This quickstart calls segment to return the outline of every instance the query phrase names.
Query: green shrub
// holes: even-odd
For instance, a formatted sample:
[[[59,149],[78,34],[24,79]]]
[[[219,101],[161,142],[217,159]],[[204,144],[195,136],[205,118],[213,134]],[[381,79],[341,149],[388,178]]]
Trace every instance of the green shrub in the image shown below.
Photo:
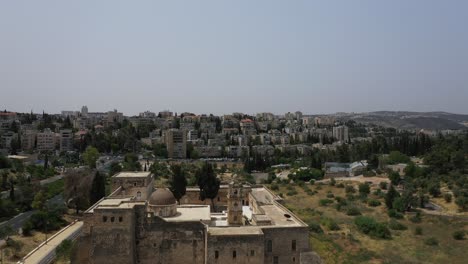
[[[432,246],[437,246],[439,243],[437,239],[433,237],[431,237],[427,239],[423,242],[427,245]]]
[[[326,197],[329,198],[334,198],[334,194],[330,192],[328,193],[327,193]]]
[[[444,196],[445,201],[448,203],[450,203],[452,200],[452,195],[449,193],[445,193]]]
[[[386,239],[390,239],[391,235],[390,231],[387,226],[383,223],[381,223],[377,222],[374,218],[365,216],[359,216],[357,217],[356,217],[354,222],[358,229],[365,234],[366,234],[372,237]]]
[[[339,183],[335,186],[338,188],[343,188],[346,186],[342,183]]]
[[[409,218],[410,221],[414,223],[420,223],[422,221],[421,216],[422,215],[418,212],[417,211],[416,215],[413,216]]]
[[[279,186],[276,184],[272,184],[270,187],[270,189],[275,191],[279,190]]]
[[[323,231],[321,227],[318,223],[311,221],[307,222],[307,223],[309,227],[309,231],[314,233],[321,234],[323,233]]]
[[[350,216],[354,216],[361,215],[361,213],[359,209],[355,207],[350,207],[352,208],[348,208],[346,212],[346,214]]]
[[[70,257],[73,245],[73,242],[70,240],[66,239],[59,244],[56,249],[56,255],[58,259],[69,259]]]
[[[388,216],[392,218],[401,219],[403,218],[403,214],[393,209],[389,209],[391,210],[388,210]]]
[[[381,204],[381,202],[375,199],[369,199],[371,200],[367,200],[369,201],[367,202],[369,206],[373,207],[380,206]]]
[[[330,179],[330,184],[331,186],[335,186],[336,182],[337,181],[333,178]]]
[[[33,228],[33,223],[32,225],[31,221],[27,221],[23,224],[22,229],[22,234],[25,236],[31,236]]]
[[[291,190],[286,193],[288,196],[293,196],[298,194],[296,190]]]
[[[423,233],[423,231],[421,227],[416,227],[414,233],[416,235],[422,235]]]
[[[386,182],[380,182],[379,187],[384,190],[386,190],[388,186],[388,183]]]
[[[320,206],[327,206],[329,204],[333,203],[333,200],[327,199],[321,199],[319,202]]]
[[[349,194],[354,193],[356,192],[355,188],[351,185],[346,185],[345,190],[346,193]]]
[[[310,185],[314,185],[315,183],[315,179],[314,181],[313,179],[309,181]]]
[[[325,226],[328,230],[335,231],[340,230],[340,228],[338,224],[331,218],[323,218],[321,222],[323,226]]]
[[[463,240],[465,237],[465,232],[462,230],[458,230],[460,231],[455,231],[452,235],[455,240]]]
[[[390,220],[388,225],[390,229],[395,230],[407,230],[407,227],[403,224],[399,222],[394,219],[392,219]]]

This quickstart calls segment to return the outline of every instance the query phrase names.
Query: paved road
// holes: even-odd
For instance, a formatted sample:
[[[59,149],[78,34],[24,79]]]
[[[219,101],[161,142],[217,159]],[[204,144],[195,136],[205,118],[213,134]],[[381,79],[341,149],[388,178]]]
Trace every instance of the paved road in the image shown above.
[[[17,263],[22,264],[36,264],[47,260],[52,261],[55,257],[54,251],[58,245],[66,239],[74,240],[81,231],[84,225],[82,221],[78,221],[71,224],[58,232],[48,239],[47,242],[40,245],[26,256],[22,260]]]
[[[62,179],[63,179],[64,176],[62,175],[58,175],[51,177],[40,181],[40,185],[42,186],[56,181]],[[1,192],[0,197],[3,199],[7,199],[9,196],[10,191],[8,190],[6,191]],[[15,191],[17,190],[15,187]]]
[[[31,216],[32,215],[38,211],[36,210],[33,210],[22,213],[7,221],[0,223],[0,228],[2,228],[6,226],[10,226],[15,230],[17,230],[23,226],[23,225]],[[63,204],[64,202],[62,195],[63,194],[60,194],[48,200],[48,205],[50,206]]]

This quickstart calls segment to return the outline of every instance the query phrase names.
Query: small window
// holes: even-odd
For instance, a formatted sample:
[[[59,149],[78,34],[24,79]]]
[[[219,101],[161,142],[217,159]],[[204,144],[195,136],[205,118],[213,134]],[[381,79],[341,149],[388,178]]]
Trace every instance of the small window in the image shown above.
[[[115,217],[111,217],[111,222],[114,222],[115,221]]]
[[[272,240],[268,240],[267,243],[267,252],[272,252]]]
[[[237,216],[234,216],[234,221],[237,221]]]
[[[215,259],[218,259],[219,257],[219,251],[216,250],[215,253]]]
[[[123,221],[123,217],[119,217],[119,222],[122,222]]]
[[[295,257],[294,258],[293,256],[292,261],[295,262]]]
[[[279,264],[279,257],[278,256],[274,256],[273,259],[273,264]]]
[[[296,251],[296,240],[292,240],[292,251]]]
[[[218,201],[220,201],[220,197],[218,195],[217,200]]]
[[[253,250],[250,251],[250,256],[255,256],[255,251]]]
[[[139,190],[137,193],[137,199],[140,199],[141,197],[141,193]]]
[[[133,185],[136,187],[137,185],[136,181]]]
[[[232,254],[233,258],[236,258],[237,256],[237,254],[235,250],[234,250]]]
[[[103,216],[103,222],[107,222],[107,216]]]

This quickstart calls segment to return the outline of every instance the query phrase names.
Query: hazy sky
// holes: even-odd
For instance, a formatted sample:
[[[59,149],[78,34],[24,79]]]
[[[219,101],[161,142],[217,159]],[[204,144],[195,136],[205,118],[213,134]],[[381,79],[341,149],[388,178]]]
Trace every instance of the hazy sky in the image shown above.
[[[253,0],[127,1],[108,0],[76,1],[38,1],[6,0],[0,2],[0,107],[15,111],[56,112],[63,110],[78,110],[86,104],[90,111],[107,111],[115,108],[129,115],[146,110],[157,111],[167,109],[178,112],[213,113],[219,114],[237,111],[248,113],[267,111],[278,113],[300,110],[306,113],[356,112],[382,110],[446,111],[468,113],[468,0],[384,0],[263,1]]]

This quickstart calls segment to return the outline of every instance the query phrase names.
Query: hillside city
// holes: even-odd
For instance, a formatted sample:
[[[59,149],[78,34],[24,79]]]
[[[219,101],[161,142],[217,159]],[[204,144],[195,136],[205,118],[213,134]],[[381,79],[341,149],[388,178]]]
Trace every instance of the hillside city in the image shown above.
[[[80,110],[57,113],[22,113],[5,110],[0,113],[0,174],[1,178],[0,229],[2,263],[368,263],[424,263],[428,258],[437,263],[463,263],[467,256],[468,206],[468,116],[459,115],[448,118],[449,113],[425,114],[391,112],[311,115],[296,111],[279,115],[267,112],[254,114],[235,113],[223,115],[145,111],[136,116],[127,116],[118,111],[92,112],[84,105]]]
[[[0,228],[2,257],[3,263],[36,263],[42,259],[59,263],[150,263],[154,257],[165,263],[215,263],[222,261],[229,263],[358,263],[372,260],[393,261],[397,260],[420,261],[419,257],[404,253],[405,244],[421,240],[420,247],[439,247],[443,253],[436,256],[442,260],[449,257],[448,248],[455,252],[450,260],[464,259],[464,244],[452,244],[465,239],[468,202],[467,172],[468,134],[463,121],[458,129],[400,129],[350,119],[349,114],[307,115],[297,111],[279,115],[260,113],[253,115],[238,113],[220,116],[164,111],[157,113],[146,111],[136,116],[126,116],[116,110],[107,112],[90,112],[85,105],[80,111],[64,111],[60,114],[0,112],[1,142],[0,168],[1,172]],[[369,245],[375,243],[390,243],[394,250],[377,254]],[[98,222],[114,221],[118,217],[121,227],[106,227]],[[145,248],[145,242],[160,248],[156,256]],[[152,215],[143,223],[135,224],[140,214]],[[172,232],[174,237],[155,241],[154,237],[163,237]],[[292,241],[292,252],[284,242],[286,236]],[[171,244],[179,244],[177,251],[171,250]],[[118,241],[119,251],[113,251],[116,245],[111,241]],[[423,231],[424,223],[433,226]],[[134,219],[125,224],[128,217]]]

